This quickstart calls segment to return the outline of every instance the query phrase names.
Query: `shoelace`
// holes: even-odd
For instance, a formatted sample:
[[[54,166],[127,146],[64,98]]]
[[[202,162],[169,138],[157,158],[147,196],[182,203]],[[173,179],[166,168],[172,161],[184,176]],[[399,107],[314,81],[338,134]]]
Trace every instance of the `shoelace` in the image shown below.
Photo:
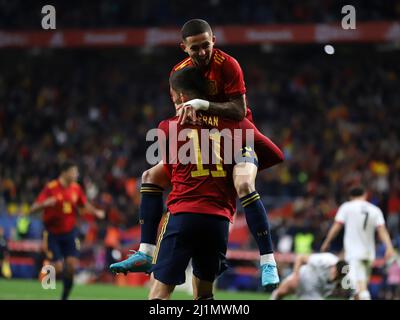
[[[274,265],[268,264],[267,264],[265,268],[264,266],[264,270],[268,269],[272,270],[276,267]]]
[[[129,257],[137,253],[139,251],[134,250],[130,250],[128,251],[133,253],[126,255]]]

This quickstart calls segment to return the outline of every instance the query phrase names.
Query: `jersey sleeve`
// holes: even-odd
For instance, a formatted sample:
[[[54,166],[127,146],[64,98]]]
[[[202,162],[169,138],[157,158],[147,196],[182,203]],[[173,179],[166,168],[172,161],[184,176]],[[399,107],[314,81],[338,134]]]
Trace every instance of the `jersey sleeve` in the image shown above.
[[[258,130],[252,122],[251,122],[246,118],[240,122],[240,128],[243,130],[249,129],[253,130],[254,134],[254,149],[260,161],[262,161],[262,168],[269,168],[277,164],[282,162],[284,159],[284,155],[281,149],[272,141]],[[247,145],[246,140],[246,134],[243,134],[243,146]]]
[[[385,225],[385,222],[383,214],[381,210],[381,209],[378,208],[377,211],[377,216],[376,220],[375,227],[377,227]]]
[[[46,185],[46,187],[42,189],[42,190],[36,199],[35,203],[41,203],[51,196],[49,190],[49,189]]]
[[[224,91],[225,95],[229,97],[233,97],[245,94],[246,92],[245,84],[244,79],[243,72],[238,62],[233,58],[231,57],[225,61],[223,66],[224,86]]]
[[[314,254],[311,254],[308,261],[308,264],[313,266],[314,267],[328,267],[336,264],[338,260],[338,258],[334,255],[330,253],[318,253]]]
[[[337,222],[343,224],[345,223],[346,219],[346,211],[343,206],[344,205],[340,206],[336,214],[335,218],[335,222]]]
[[[85,206],[85,205],[87,202],[87,198],[85,193],[82,187],[80,185],[79,187],[79,193],[78,206]]]

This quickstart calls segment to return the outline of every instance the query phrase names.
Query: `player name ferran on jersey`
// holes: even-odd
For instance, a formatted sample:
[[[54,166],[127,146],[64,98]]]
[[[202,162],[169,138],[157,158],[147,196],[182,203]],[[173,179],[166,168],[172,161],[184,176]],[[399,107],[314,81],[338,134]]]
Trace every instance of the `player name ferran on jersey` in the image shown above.
[[[146,142],[154,142],[148,148],[146,152],[146,160],[150,165],[154,165],[161,161],[170,164],[208,164],[226,164],[228,165],[243,162],[246,157],[246,152],[241,152],[242,147],[246,147],[246,150],[254,150],[254,129],[233,129],[225,128],[221,130],[214,128],[209,129],[192,126],[178,129],[178,123],[175,121],[170,121],[168,127],[168,133],[161,129],[150,129],[146,136]],[[214,120],[211,116],[209,121],[219,121],[216,116]]]

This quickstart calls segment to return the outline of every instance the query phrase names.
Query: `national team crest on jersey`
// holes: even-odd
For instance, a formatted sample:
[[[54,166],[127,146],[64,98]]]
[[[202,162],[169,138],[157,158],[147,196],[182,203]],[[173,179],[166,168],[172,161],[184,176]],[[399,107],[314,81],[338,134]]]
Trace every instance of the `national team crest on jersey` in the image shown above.
[[[207,93],[209,96],[213,96],[218,94],[218,90],[217,83],[215,80],[207,80]]]

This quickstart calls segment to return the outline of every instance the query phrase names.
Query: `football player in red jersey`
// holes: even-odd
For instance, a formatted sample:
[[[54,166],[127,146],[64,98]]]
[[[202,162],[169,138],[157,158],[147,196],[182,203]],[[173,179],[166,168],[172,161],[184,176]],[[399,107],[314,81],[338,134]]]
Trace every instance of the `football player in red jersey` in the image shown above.
[[[74,273],[78,265],[79,243],[76,227],[76,219],[79,208],[84,208],[85,210],[94,214],[99,218],[104,218],[105,214],[103,210],[98,209],[88,202],[85,193],[78,183],[79,171],[77,165],[71,161],[67,161],[61,165],[59,178],[49,182],[40,193],[35,202],[31,207],[30,212],[43,211],[44,235],[44,244],[46,252],[46,258],[51,261],[55,268],[57,274],[62,274],[63,284],[62,299],[66,301],[72,288]],[[63,266],[63,257],[65,265]]]
[[[236,200],[237,194],[233,179],[237,171],[242,169],[244,165],[258,166],[257,157],[249,146],[253,144],[244,133],[249,130],[254,132],[254,145],[257,152],[257,128],[247,119],[237,121],[224,118],[204,112],[200,112],[198,123],[179,123],[179,116],[162,121],[159,126],[160,132],[158,141],[161,146],[164,168],[171,181],[172,188],[167,200],[168,213],[158,240],[151,270],[155,280],[149,294],[149,299],[168,299],[176,286],[185,282],[185,269],[192,258],[194,299],[213,299],[213,281],[226,268],[225,261],[229,224],[236,210]],[[177,105],[192,98],[204,96],[206,84],[202,74],[197,68],[189,66],[179,70],[171,75],[170,80],[172,98]],[[268,138],[271,165],[279,163],[282,159],[282,152]],[[259,202],[259,196],[246,199],[247,205]],[[207,158],[220,159],[213,163]],[[238,153],[242,157],[235,157]],[[213,142],[208,144],[209,139]],[[233,145],[238,147],[229,148]]]
[[[214,47],[215,37],[208,23],[203,20],[196,19],[188,21],[181,29],[182,40],[181,47],[189,56],[174,67],[171,74],[189,66],[193,66],[199,69],[207,82],[207,100],[195,98],[177,107],[180,113],[179,122],[184,123],[188,117],[194,119],[196,112],[203,111],[234,120],[242,120],[245,116],[252,122],[252,116],[245,97],[246,90],[242,71],[238,62],[228,54]],[[142,178],[140,214],[141,234],[141,243],[138,252],[125,260],[111,265],[110,270],[116,273],[147,271],[151,266],[151,261],[155,248],[157,231],[163,211],[162,191],[170,185],[170,180],[163,170],[162,162],[143,173]],[[245,163],[239,175],[235,171],[233,178],[236,191],[243,205],[247,223],[251,232],[257,243],[260,251],[260,263],[263,286],[275,285],[278,278],[275,259],[273,253],[272,243],[266,211],[255,188],[255,181],[258,168],[250,163]],[[257,130],[258,140],[258,146],[257,155],[260,169],[270,167],[271,155],[268,148],[268,139]],[[255,203],[249,203],[250,200],[258,199]]]

